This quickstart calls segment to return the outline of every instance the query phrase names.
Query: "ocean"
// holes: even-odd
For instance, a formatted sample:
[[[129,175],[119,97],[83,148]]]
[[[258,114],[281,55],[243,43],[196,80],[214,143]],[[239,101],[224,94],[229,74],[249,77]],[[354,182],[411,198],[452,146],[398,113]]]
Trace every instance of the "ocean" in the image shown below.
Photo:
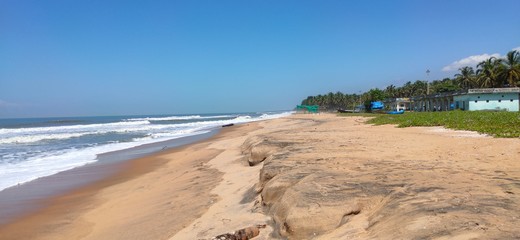
[[[261,113],[212,114],[180,115],[127,116],[105,117],[74,117],[52,118],[10,119],[0,119],[0,191],[41,178],[86,165],[102,161],[101,154],[128,149],[143,145],[156,143],[191,136],[203,135],[216,130],[227,124],[237,124],[282,117],[292,114],[289,112],[263,112]]]

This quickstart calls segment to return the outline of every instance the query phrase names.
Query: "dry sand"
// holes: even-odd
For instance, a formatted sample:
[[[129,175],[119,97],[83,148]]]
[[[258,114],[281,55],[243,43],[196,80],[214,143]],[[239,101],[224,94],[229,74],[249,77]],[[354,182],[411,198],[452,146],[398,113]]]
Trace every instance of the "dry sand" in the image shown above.
[[[393,126],[374,126],[363,123],[366,119],[358,117],[337,117],[333,115],[317,115],[294,115],[290,117],[232,127],[205,141],[130,162],[115,176],[69,194],[51,200],[45,209],[6,226],[0,226],[0,239],[208,239],[219,234],[258,224],[268,224],[256,239],[290,238],[297,239],[520,239],[520,150],[520,139],[497,139],[468,132],[452,131],[441,128],[410,128],[400,129]]]
[[[274,218],[274,229],[284,237],[294,239],[520,239],[520,139],[497,139],[469,132],[447,130],[442,128],[410,128],[400,129],[393,126],[374,126],[363,123],[366,119],[355,117],[341,118],[329,115],[308,116],[299,115],[287,120],[301,126],[293,130],[280,130],[256,135],[248,140],[248,148],[253,162],[264,159],[257,189],[261,195],[262,211]]]

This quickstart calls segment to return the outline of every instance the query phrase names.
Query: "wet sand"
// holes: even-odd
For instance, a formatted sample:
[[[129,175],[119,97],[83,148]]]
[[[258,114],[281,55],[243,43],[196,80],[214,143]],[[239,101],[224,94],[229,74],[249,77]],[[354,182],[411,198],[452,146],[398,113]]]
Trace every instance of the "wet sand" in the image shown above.
[[[44,200],[63,194],[87,185],[101,180],[117,172],[120,168],[122,162],[146,156],[173,148],[201,141],[215,135],[218,131],[214,130],[207,133],[148,144],[146,144],[128,149],[105,153],[97,156],[99,161],[49,176],[48,176],[17,186],[0,191],[0,225],[8,223],[24,215],[29,214],[42,207]]]
[[[248,124],[223,130],[215,136],[203,141],[145,157],[104,167],[116,168],[115,173],[107,178],[80,188],[68,193],[47,200],[41,204],[47,207],[6,225],[0,226],[0,239],[166,239],[200,216],[210,205],[216,201],[217,197],[209,192],[219,183],[222,174],[204,164],[219,154],[222,150],[208,149],[208,145],[216,141],[238,135],[255,128],[255,124]]]

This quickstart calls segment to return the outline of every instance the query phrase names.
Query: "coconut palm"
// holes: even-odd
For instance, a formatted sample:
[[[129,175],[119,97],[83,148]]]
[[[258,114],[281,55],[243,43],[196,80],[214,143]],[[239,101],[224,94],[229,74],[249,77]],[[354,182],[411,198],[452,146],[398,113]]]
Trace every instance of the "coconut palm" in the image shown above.
[[[502,66],[501,64],[502,60],[494,57],[493,57],[481,62],[477,65],[478,69],[477,70],[478,79],[480,87],[486,88],[495,87],[501,87],[503,84],[500,78],[500,74]]]
[[[474,87],[475,85],[476,78],[475,73],[472,67],[466,66],[462,68],[459,68],[460,73],[456,74],[455,75],[456,80],[459,82],[460,87],[464,89],[468,89]]]
[[[384,90],[386,94],[390,97],[395,98],[397,93],[396,92],[396,87],[392,84],[388,86],[387,86],[385,90]]]
[[[516,86],[520,86],[520,54],[519,52],[515,50],[516,51],[509,51],[504,61],[502,62],[503,64],[502,74],[504,79],[506,80],[508,85],[512,87]]]
[[[334,102],[334,94],[333,92],[329,92],[326,96],[326,105],[328,110],[329,108],[329,110],[333,108]]]
[[[323,105],[323,95],[320,94],[314,97],[314,101],[313,101],[315,105],[319,105],[321,108]]]
[[[492,57],[478,64],[476,72],[472,67],[467,67],[459,68],[460,73],[455,74],[455,79],[446,78],[442,80],[436,80],[432,81],[428,84],[424,81],[418,80],[413,83],[407,82],[399,87],[393,85],[387,86],[385,90],[373,89],[360,95],[356,94],[344,94],[340,92],[330,92],[324,95],[310,96],[301,102],[304,104],[313,105],[318,105],[323,109],[327,109],[331,110],[340,107],[347,107],[355,105],[361,102],[369,103],[376,99],[380,100],[384,97],[412,97],[426,94],[429,84],[430,88],[430,93],[449,92],[476,87],[490,88],[491,87],[516,86],[520,86],[520,51],[510,51],[504,60]]]
[[[412,96],[426,95],[427,91],[427,84],[425,81],[417,80],[413,83],[414,93],[414,95]]]
[[[401,97],[411,97],[413,94],[414,90],[411,82],[409,81],[408,80],[401,88],[402,90],[400,98]]]
[[[344,94],[338,91],[338,92],[335,93],[333,98],[333,102],[334,108],[343,108]]]

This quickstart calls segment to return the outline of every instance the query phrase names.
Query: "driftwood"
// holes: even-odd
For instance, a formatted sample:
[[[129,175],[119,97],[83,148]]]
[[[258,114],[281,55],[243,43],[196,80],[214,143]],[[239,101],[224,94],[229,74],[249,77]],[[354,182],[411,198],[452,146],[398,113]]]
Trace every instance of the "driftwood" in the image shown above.
[[[258,225],[245,228],[236,231],[232,233],[230,233],[222,234],[212,238],[212,240],[248,240],[258,236],[261,228],[265,228],[267,226],[264,224],[262,225]]]

